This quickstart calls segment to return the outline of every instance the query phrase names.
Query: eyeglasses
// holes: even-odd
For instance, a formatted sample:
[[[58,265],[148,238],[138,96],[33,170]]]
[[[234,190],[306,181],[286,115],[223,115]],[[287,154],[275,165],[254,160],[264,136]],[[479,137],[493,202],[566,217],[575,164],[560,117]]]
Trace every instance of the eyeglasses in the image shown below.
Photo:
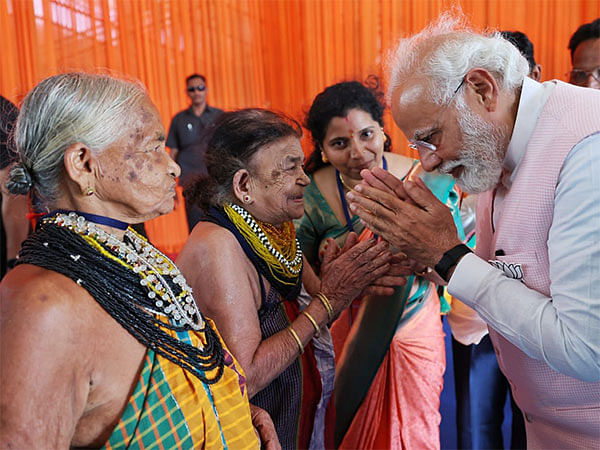
[[[414,150],[424,149],[433,152],[435,152],[437,149],[436,145],[426,141],[431,138],[434,133],[433,131],[430,131],[426,137],[420,140],[409,140],[408,147]],[[442,109],[434,122],[434,126],[431,130],[435,130],[443,114],[453,102],[458,92],[463,85],[465,81],[465,77],[464,76],[460,83],[453,93],[450,99],[446,105]]]
[[[201,92],[206,90],[206,86],[204,85],[200,85],[202,86],[188,87],[187,90],[188,92],[193,93],[194,91],[198,91]]]
[[[569,77],[571,83],[576,84],[584,84],[589,76],[591,75],[596,81],[600,82],[600,66],[588,71],[577,69],[575,69],[568,73]]]

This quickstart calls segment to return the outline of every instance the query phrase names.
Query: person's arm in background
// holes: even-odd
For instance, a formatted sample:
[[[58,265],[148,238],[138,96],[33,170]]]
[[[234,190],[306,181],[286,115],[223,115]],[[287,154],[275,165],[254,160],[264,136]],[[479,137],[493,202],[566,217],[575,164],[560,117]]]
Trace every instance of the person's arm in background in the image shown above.
[[[6,236],[6,257],[8,262],[16,258],[22,243],[26,238],[29,232],[29,223],[26,216],[29,210],[27,196],[23,195],[15,195],[8,192],[5,186],[6,181],[8,177],[10,166],[0,170],[0,189],[2,196],[2,223]]]
[[[29,230],[29,224],[26,215],[28,211],[28,203],[27,196],[10,194],[5,185],[8,179],[11,167],[18,158],[15,150],[12,132],[18,116],[18,109],[14,104],[4,97],[0,96],[0,184],[2,224],[6,239],[6,258],[9,268],[13,267],[10,263],[17,255],[20,249],[22,241],[27,237]],[[2,261],[2,271],[4,274],[4,261]]]

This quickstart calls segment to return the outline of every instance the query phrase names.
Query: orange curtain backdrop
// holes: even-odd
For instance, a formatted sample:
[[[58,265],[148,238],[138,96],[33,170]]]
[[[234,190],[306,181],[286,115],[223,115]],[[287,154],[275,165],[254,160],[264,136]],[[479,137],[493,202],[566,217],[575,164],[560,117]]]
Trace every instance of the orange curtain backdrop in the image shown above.
[[[475,26],[525,31],[535,45],[536,58],[543,67],[543,79],[563,78],[570,66],[567,42],[577,26],[600,16],[600,2],[594,0],[205,0],[0,0],[0,37],[3,47],[0,57],[0,93],[16,103],[41,79],[58,72],[72,70],[105,70],[142,80],[161,113],[166,128],[175,113],[188,105],[183,82],[187,75],[197,72],[207,75],[209,103],[227,109],[255,106],[278,109],[301,120],[315,95],[329,84],[346,79],[364,80],[369,74],[382,75],[381,64],[388,50],[398,37],[420,30],[442,11],[458,4]],[[187,235],[181,198],[173,213],[147,223],[148,235],[159,247],[170,253],[178,253]],[[397,152],[411,154],[404,139],[393,125],[388,113],[386,122]],[[305,141],[305,149],[310,152],[310,143]]]

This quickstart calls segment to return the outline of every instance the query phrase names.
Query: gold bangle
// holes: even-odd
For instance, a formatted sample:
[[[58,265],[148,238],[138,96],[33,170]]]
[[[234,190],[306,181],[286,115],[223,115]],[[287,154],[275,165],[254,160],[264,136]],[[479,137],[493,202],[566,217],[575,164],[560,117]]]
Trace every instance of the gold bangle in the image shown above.
[[[293,337],[296,340],[301,356],[304,352],[304,348],[301,341],[295,330],[290,326],[287,328]]]
[[[333,320],[334,315],[334,311],[330,301],[329,300],[326,296],[326,295],[321,292],[319,292],[316,294],[325,307],[327,311],[328,315],[330,321]]]
[[[325,295],[321,292],[316,292],[315,297],[319,299],[325,308],[327,312],[330,323],[333,319],[334,314],[333,312],[333,308],[330,302]]]
[[[301,314],[305,315],[307,319],[311,322],[315,330],[315,336],[318,338],[320,335],[320,328],[317,323],[315,319],[305,310],[301,312]]]

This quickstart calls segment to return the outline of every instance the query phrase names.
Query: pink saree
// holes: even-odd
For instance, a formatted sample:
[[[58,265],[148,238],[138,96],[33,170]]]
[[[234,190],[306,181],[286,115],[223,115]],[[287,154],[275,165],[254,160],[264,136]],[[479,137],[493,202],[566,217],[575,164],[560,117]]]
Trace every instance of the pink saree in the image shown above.
[[[440,449],[439,426],[441,419],[439,411],[440,394],[443,386],[443,376],[445,365],[444,335],[440,318],[440,306],[435,290],[430,288],[430,293],[420,311],[397,330],[387,353],[370,387],[367,395],[360,407],[343,439],[340,448],[345,449]],[[343,337],[339,334],[345,327],[343,321],[336,333],[332,328],[332,334],[336,334],[338,346]]]

